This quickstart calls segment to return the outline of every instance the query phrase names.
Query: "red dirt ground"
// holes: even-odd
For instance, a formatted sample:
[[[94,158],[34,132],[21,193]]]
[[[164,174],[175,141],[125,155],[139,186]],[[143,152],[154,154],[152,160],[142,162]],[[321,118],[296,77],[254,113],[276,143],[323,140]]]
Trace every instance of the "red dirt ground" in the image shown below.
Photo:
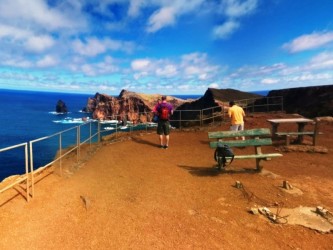
[[[149,134],[136,134],[119,142],[114,143],[106,142],[78,164],[74,164],[76,156],[70,156],[62,163],[65,168],[63,178],[56,174],[51,174],[40,180],[35,186],[35,196],[29,203],[14,190],[0,194],[0,249],[206,249],[333,249],[333,233],[324,234],[303,226],[273,223],[263,216],[251,214],[248,209],[255,207],[272,206],[279,203],[282,208],[311,207],[322,206],[333,212],[333,128],[332,123],[323,123],[319,130],[325,134],[319,136],[318,145],[328,148],[328,154],[300,152],[282,152],[283,156],[262,163],[264,170],[260,173],[253,171],[255,164],[254,160],[235,160],[223,173],[214,169],[213,150],[208,145],[207,131],[228,130],[228,125],[212,126],[194,130],[172,131],[169,150],[158,148],[158,137],[153,131]],[[246,128],[270,127],[267,118],[278,118],[288,116],[281,114],[257,114],[246,118]],[[285,179],[303,194],[292,194],[284,191],[281,186]],[[262,149],[264,153],[278,152],[279,142]],[[235,149],[235,154],[252,153],[253,149]],[[238,189],[234,187],[236,180],[244,184],[244,189]]]

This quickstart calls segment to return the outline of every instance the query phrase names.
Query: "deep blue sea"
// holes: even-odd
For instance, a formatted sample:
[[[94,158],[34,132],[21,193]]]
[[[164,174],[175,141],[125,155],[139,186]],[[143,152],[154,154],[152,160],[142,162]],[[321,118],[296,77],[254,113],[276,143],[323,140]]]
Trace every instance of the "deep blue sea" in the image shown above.
[[[0,149],[31,141],[43,137],[52,135],[70,128],[78,126],[79,124],[63,122],[71,118],[80,120],[83,117],[90,117],[90,114],[81,112],[82,108],[86,106],[88,98],[94,96],[94,94],[74,94],[62,93],[40,92],[9,90],[0,90],[0,115],[2,122],[0,128]],[[21,174],[25,173],[24,148],[22,147],[3,152],[0,152],[0,181],[11,175]],[[56,136],[55,138],[41,143],[34,143],[33,160],[35,166],[42,166],[52,161],[60,145]],[[67,106],[69,113],[65,114],[57,114],[55,110],[58,100],[62,100]],[[201,95],[173,95],[182,99],[195,99],[201,97]],[[73,139],[70,135],[67,144],[64,137],[63,147],[73,145]],[[256,92],[257,94],[266,95],[267,91]],[[97,123],[92,123],[92,126],[97,126]]]

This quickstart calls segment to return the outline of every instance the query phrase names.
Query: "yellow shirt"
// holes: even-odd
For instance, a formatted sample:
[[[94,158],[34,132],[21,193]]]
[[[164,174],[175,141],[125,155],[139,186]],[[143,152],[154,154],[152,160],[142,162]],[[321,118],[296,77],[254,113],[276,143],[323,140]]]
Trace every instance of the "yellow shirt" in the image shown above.
[[[231,124],[233,125],[240,124],[244,123],[243,117],[245,116],[244,110],[240,106],[234,105],[233,106],[229,108],[228,112],[229,116],[231,119]]]

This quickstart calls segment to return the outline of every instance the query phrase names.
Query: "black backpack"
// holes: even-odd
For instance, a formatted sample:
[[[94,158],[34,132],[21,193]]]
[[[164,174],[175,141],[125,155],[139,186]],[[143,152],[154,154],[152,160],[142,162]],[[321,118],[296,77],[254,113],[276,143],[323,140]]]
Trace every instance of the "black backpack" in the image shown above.
[[[224,168],[227,164],[226,165],[227,162],[226,157],[231,158],[230,162],[228,164],[229,165],[231,164],[234,158],[234,154],[231,148],[227,145],[220,142],[219,142],[215,151],[214,156],[215,161],[218,163],[218,169]]]

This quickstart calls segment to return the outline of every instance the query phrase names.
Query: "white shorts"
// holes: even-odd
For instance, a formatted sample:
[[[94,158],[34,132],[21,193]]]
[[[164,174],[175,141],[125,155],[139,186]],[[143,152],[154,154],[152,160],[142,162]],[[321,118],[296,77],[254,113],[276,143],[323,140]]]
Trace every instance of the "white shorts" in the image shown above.
[[[230,128],[231,131],[240,131],[244,130],[244,123],[240,124],[231,125]]]

